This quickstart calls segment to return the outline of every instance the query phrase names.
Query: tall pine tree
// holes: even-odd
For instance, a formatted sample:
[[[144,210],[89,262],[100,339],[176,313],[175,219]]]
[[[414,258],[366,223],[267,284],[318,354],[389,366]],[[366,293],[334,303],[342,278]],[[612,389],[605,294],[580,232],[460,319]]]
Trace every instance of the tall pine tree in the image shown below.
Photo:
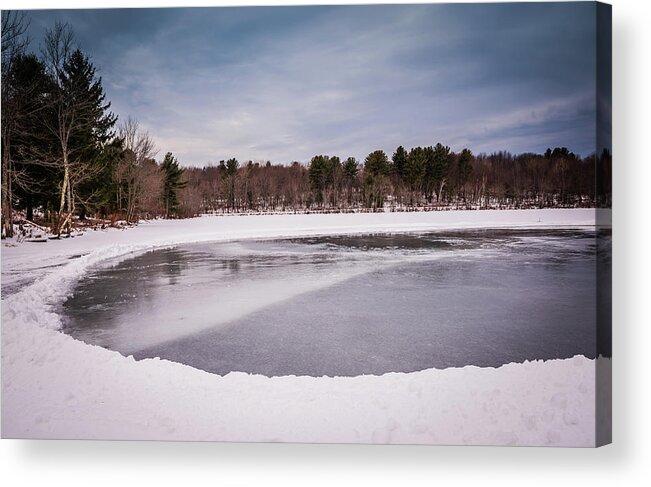
[[[407,153],[403,146],[399,146],[393,154],[392,159],[395,171],[399,178],[404,179],[407,162]]]
[[[118,118],[108,110],[111,102],[106,102],[101,80],[96,74],[96,70],[87,56],[77,49],[72,54],[64,67],[63,89],[71,94],[73,102],[78,100],[79,110],[79,122],[71,137],[71,144],[74,158],[77,163],[76,183],[77,211],[82,218],[90,207],[105,207],[111,199],[115,189],[112,176],[121,154],[119,145],[111,142],[115,134],[113,128]]]
[[[181,181],[184,171],[179,165],[177,160],[170,151],[165,156],[161,166],[164,175],[163,188],[163,198],[165,210],[165,217],[169,218],[178,214],[179,205],[178,190],[183,188],[187,185],[187,181]]]

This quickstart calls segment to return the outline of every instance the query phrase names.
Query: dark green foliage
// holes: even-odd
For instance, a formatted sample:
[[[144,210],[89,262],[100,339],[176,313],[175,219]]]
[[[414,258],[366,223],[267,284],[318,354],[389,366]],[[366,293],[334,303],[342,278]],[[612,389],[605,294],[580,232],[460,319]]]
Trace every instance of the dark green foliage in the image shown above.
[[[110,208],[116,189],[113,174],[121,155],[121,144],[113,140],[116,133],[112,130],[118,118],[109,111],[110,105],[103,90],[101,78],[96,76],[96,69],[87,57],[77,48],[64,64],[57,87],[62,101],[52,106],[56,112],[51,116],[58,117],[62,108],[69,110],[70,121],[66,125],[70,130],[70,136],[68,140],[69,158],[75,165],[71,180],[75,201],[76,212],[82,219],[91,210],[107,213],[116,208]]]
[[[354,157],[350,157],[346,159],[343,165],[343,172],[347,182],[352,183],[355,179],[359,171],[359,165],[357,161]]]
[[[390,167],[389,162],[387,156],[385,152],[381,150],[376,150],[368,155],[365,160],[365,171],[372,176],[385,175],[389,174]]]
[[[84,218],[87,213],[94,213],[102,217],[106,217],[120,210],[119,206],[116,202],[115,196],[118,191],[118,183],[114,176],[119,162],[123,154],[122,140],[118,139],[113,139],[103,145],[96,155],[94,159],[96,166],[94,175],[87,181],[80,184],[79,193],[85,198],[79,206],[78,213],[80,218]]]
[[[312,158],[309,164],[308,169],[309,178],[311,190],[314,192],[315,200],[318,204],[322,204],[324,200],[323,194],[330,172],[330,158],[325,155],[317,155]]]
[[[433,148],[429,148],[430,154],[428,167],[426,170],[426,175],[428,191],[427,197],[430,202],[433,191],[437,197],[437,201],[441,199],[444,186],[446,182],[451,160],[451,155],[450,148],[439,143]]]
[[[239,163],[236,158],[231,158],[226,162],[225,167],[226,175],[230,177],[234,176],[236,174],[239,167]]]
[[[339,157],[337,156],[331,156],[329,160],[329,167],[331,175],[331,177],[340,167],[341,169],[341,162]]]
[[[308,167],[308,174],[310,186],[315,202],[320,205],[338,206],[339,202],[338,196],[344,182],[348,187],[348,191],[350,194],[350,186],[355,176],[352,174],[355,170],[349,161],[348,168],[349,174],[346,174],[344,166],[338,156],[316,155],[310,161]]]
[[[554,159],[563,158],[576,160],[578,156],[565,147],[557,147],[553,149],[548,148],[545,153],[545,157],[548,159]]]
[[[228,206],[231,210],[235,211],[235,189],[237,172],[239,167],[239,162],[234,158],[229,158],[223,166],[226,179],[228,187],[228,192],[227,196]],[[220,163],[220,169],[222,166]]]
[[[54,174],[51,168],[45,165],[45,155],[51,153],[52,140],[48,138],[41,121],[47,106],[47,96],[52,88],[52,84],[46,73],[44,64],[35,56],[31,54],[15,56],[7,75],[6,87],[8,99],[3,100],[3,110],[11,111],[11,115],[3,125],[3,130],[10,132],[7,141],[2,147],[2,151],[9,150],[13,168],[12,188],[17,208],[26,210],[28,219],[32,220],[32,208],[39,206],[47,207],[52,200],[51,195],[57,193]]]
[[[176,158],[168,151],[160,167],[164,174],[163,183],[163,197],[166,219],[177,215],[179,208],[179,204],[178,191],[187,185],[187,181],[181,181],[184,171],[180,166]]]
[[[64,65],[61,82],[61,86],[69,103],[84,101],[77,105],[81,110],[74,115],[79,119],[83,119],[84,123],[78,125],[73,136],[73,143],[80,158],[95,158],[109,140],[115,136],[113,129],[118,117],[108,111],[111,105],[106,99],[101,78],[96,76],[96,69],[87,57],[78,49],[71,54],[70,58]]]
[[[420,191],[421,190],[425,173],[425,169],[428,159],[427,151],[421,147],[417,147],[410,150],[407,159],[403,178],[412,192]]]
[[[394,153],[392,157],[393,164],[394,170],[397,176],[402,179],[405,177],[407,162],[408,154],[403,146],[399,146]]]
[[[462,188],[466,184],[469,178],[472,173],[472,165],[473,157],[472,153],[468,148],[464,148],[460,154],[458,160],[458,168],[457,166],[459,180],[459,184]]]
[[[381,150],[376,150],[368,155],[365,160],[364,170],[366,176],[364,182],[364,206],[375,209],[383,207],[386,197],[390,190],[389,182],[387,177],[391,172],[391,166],[385,152]]]

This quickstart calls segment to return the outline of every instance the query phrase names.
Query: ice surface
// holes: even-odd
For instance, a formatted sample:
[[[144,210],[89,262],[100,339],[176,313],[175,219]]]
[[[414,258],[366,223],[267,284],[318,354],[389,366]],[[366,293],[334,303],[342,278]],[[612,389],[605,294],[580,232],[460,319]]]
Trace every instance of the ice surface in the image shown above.
[[[74,295],[66,301],[62,314],[69,319],[64,331],[81,340],[142,358],[161,357],[220,374],[237,371],[274,375],[349,376],[475,365],[494,366],[534,359],[568,358],[578,354],[595,358],[596,280],[594,232],[559,230],[471,230],[458,232],[321,237],[271,241],[251,241],[237,245],[213,243],[192,244],[151,252],[107,268],[95,269],[74,288]]]

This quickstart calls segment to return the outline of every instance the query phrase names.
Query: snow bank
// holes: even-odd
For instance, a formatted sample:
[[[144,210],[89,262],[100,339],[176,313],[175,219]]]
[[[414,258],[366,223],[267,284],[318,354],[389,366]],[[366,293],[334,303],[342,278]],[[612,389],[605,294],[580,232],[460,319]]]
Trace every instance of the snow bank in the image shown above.
[[[221,377],[165,360],[136,360],[98,347],[89,346],[57,331],[61,323],[53,308],[88,267],[102,260],[152,248],[186,242],[388,231],[407,231],[499,227],[594,227],[595,210],[518,210],[456,212],[206,217],[198,219],[144,223],[133,229],[91,232],[71,240],[28,243],[2,249],[2,286],[15,292],[2,300],[2,437],[34,438],[174,439],[185,440],[485,444],[592,446],[595,442],[595,361],[583,358],[506,365],[497,369],[473,367],[349,378],[268,377],[234,373]]]

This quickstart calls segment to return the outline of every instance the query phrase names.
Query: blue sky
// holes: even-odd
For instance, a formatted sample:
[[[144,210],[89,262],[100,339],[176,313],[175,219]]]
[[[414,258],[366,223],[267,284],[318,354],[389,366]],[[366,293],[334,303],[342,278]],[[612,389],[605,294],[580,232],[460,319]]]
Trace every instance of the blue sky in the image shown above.
[[[36,49],[45,32],[56,20],[67,21],[75,31],[78,43],[98,68],[113,111],[123,119],[132,115],[153,135],[161,155],[171,150],[184,165],[203,165],[231,157],[280,163],[305,160],[322,153],[362,159],[372,150],[383,149],[390,155],[398,145],[411,146],[444,143],[456,151],[468,146],[474,153],[507,150],[512,152],[543,151],[550,146],[565,146],[585,156],[595,150],[595,7],[593,3],[512,4],[471,4],[152,9],[30,11],[32,48]]]

